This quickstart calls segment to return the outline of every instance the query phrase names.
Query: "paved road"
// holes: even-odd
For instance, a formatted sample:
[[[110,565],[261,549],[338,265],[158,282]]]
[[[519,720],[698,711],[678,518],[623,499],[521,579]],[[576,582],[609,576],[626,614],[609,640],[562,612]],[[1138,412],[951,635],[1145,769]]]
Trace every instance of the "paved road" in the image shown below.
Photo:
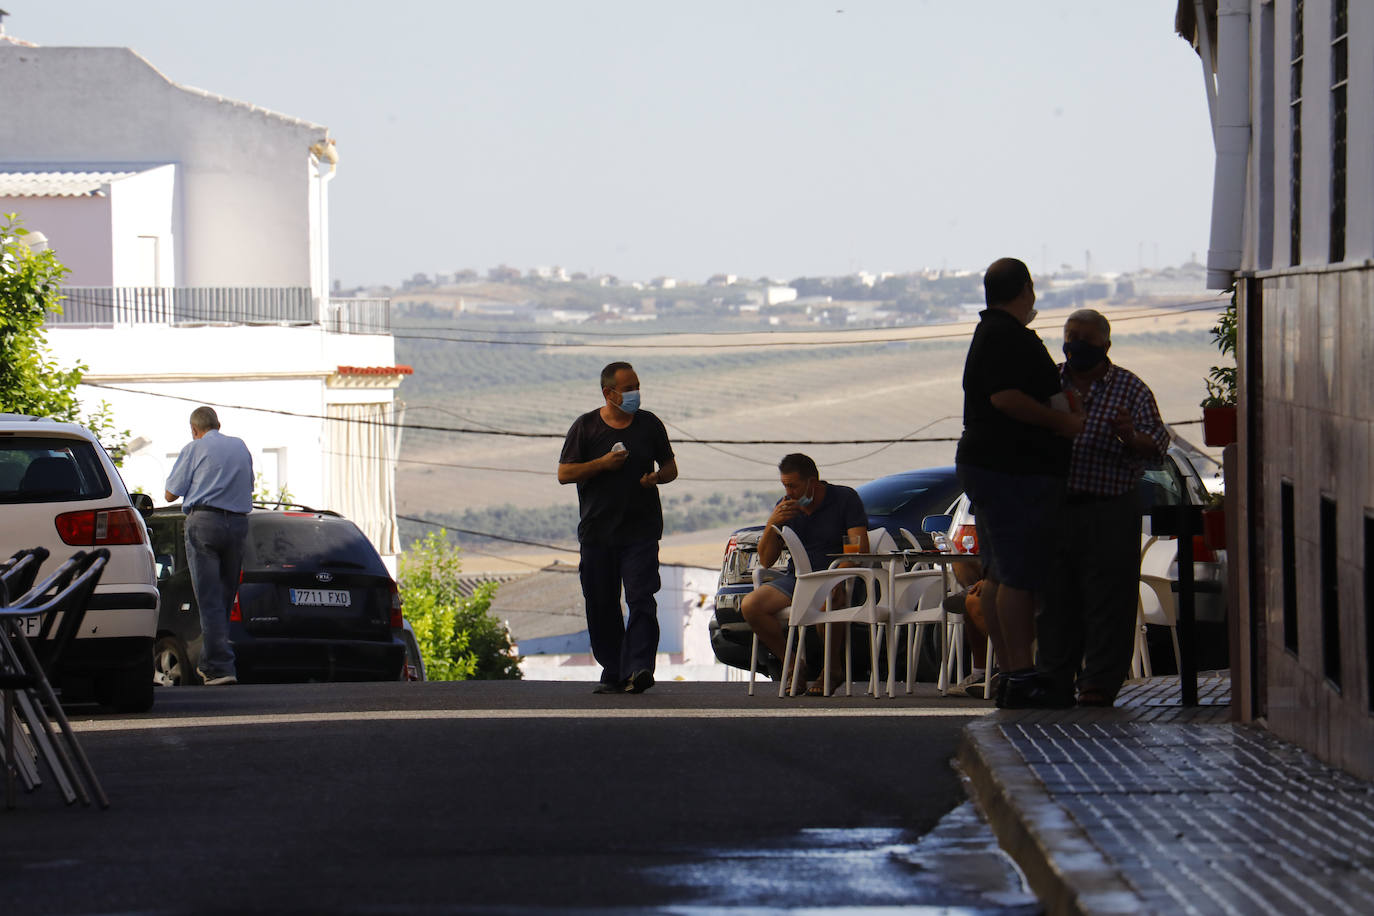
[[[0,813],[0,895],[5,913],[213,913],[276,912],[386,913],[606,908],[889,905],[943,902],[923,873],[918,839],[965,798],[951,763],[962,724],[987,711],[985,704],[925,694],[896,700],[747,697],[742,684],[667,683],[641,696],[596,697],[585,684],[536,682],[452,684],[359,684],[160,689],[154,712],[132,718],[73,708],[73,721],[113,804],[109,811],[64,807],[51,785],[22,798],[18,810]]]

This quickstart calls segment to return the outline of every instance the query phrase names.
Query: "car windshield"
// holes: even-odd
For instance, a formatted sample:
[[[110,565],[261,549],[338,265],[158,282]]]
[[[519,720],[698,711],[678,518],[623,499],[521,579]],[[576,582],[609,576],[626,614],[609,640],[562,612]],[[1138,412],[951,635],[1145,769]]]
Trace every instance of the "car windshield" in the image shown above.
[[[261,569],[332,569],[355,570],[377,575],[389,575],[376,550],[352,522],[340,518],[254,513],[250,518],[250,532],[244,558],[245,567]]]
[[[958,483],[946,475],[923,473],[910,473],[884,477],[856,487],[868,515],[881,516],[892,515],[914,500],[919,498],[926,502],[928,511],[933,512],[942,511],[959,493]]]
[[[0,503],[30,503],[97,499],[111,496],[112,488],[92,443],[78,439],[15,436],[0,438]]]

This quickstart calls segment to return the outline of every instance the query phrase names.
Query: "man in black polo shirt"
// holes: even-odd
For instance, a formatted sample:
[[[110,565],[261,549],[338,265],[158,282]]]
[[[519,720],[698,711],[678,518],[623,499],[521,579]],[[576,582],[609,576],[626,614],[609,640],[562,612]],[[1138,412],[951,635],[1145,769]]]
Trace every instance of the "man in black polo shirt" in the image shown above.
[[[1073,438],[1084,428],[1082,412],[1069,409],[1056,364],[1038,336],[1027,327],[1035,314],[1035,292],[1027,266],[1019,260],[1006,257],[991,264],[984,276],[986,304],[970,345],[964,371],[964,430],[955,455],[960,480],[974,505],[988,584],[983,591],[985,615],[1004,674],[998,683],[998,706],[1010,707],[1071,705],[1036,674],[1032,647],[1035,635],[1035,594],[1043,586],[1065,484]]]
[[[592,652],[603,671],[595,693],[642,693],[654,684],[653,674],[660,633],[655,596],[660,586],[658,548],[664,524],[657,486],[673,481],[679,474],[664,425],[653,413],[639,409],[641,383],[628,362],[613,362],[602,370],[600,381],[605,404],[577,418],[566,437],[556,473],[560,484],[576,483],[579,501],[580,574]],[[629,620],[621,616],[622,586]]]

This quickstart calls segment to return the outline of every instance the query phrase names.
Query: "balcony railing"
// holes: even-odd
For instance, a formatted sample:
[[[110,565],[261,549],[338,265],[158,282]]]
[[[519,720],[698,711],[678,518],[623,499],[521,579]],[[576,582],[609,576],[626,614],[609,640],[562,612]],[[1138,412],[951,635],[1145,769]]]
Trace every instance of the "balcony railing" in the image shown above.
[[[107,327],[136,324],[160,324],[184,327],[210,325],[262,325],[307,326],[321,324],[314,297],[309,287],[68,287],[63,287],[63,315],[49,315],[45,323],[51,327]],[[324,329],[336,333],[361,334],[389,334],[390,301],[386,299],[330,299],[323,321]]]
[[[386,298],[347,298],[349,299],[330,299],[326,317],[326,329],[338,333],[363,334],[390,334],[390,300]]]

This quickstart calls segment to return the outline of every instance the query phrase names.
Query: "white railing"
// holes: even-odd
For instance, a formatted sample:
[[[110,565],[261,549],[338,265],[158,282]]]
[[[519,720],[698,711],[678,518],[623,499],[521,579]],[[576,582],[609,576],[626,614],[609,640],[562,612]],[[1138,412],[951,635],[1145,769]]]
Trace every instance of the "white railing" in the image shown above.
[[[89,287],[71,286],[62,288],[62,315],[50,314],[44,323],[51,327],[105,327],[134,324],[163,324],[175,326],[229,325],[323,325],[328,332],[350,334],[388,334],[390,330],[390,299],[330,299],[322,323],[310,287]]]

